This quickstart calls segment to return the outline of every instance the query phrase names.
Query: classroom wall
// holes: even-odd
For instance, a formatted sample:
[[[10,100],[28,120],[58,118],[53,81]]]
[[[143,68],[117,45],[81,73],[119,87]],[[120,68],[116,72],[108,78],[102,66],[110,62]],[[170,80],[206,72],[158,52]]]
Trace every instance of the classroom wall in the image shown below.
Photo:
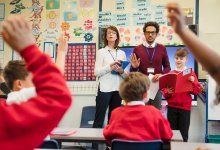
[[[200,1],[199,10],[200,8],[199,17],[199,37],[205,42],[209,44],[212,48],[216,49],[216,51],[220,52],[219,44],[220,38],[220,30],[219,26],[220,22],[220,17],[219,19],[218,14],[220,14],[220,10],[219,8],[220,4],[220,0],[200,0],[199,3]],[[82,108],[84,106],[91,105],[95,105],[95,95],[85,95],[87,96],[79,95],[74,95],[74,92],[73,95],[73,102],[71,107],[65,115],[61,122],[60,123],[59,127],[79,127],[81,118]],[[193,107],[192,110],[191,116],[190,135],[189,141],[198,142],[204,141],[205,131],[204,127],[205,125],[204,117],[205,115],[204,106],[206,105],[200,101],[198,101],[198,106]],[[5,62],[6,62],[11,59],[11,53],[10,48],[8,48],[6,44],[5,47],[6,50],[4,54]],[[9,1],[5,0],[0,0],[1,4],[3,2]],[[201,70],[201,67],[198,68]],[[6,13],[7,17],[8,13]],[[97,39],[94,40],[97,41]]]

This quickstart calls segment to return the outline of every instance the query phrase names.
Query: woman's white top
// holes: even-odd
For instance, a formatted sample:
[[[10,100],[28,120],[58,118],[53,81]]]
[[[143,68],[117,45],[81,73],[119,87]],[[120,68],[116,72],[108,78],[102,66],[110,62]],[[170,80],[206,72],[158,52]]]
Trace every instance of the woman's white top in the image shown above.
[[[98,76],[99,81],[100,91],[103,92],[107,92],[118,91],[119,89],[120,82],[122,81],[122,76],[113,74],[111,72],[110,64],[114,62],[115,61],[120,60],[124,61],[126,60],[126,56],[125,52],[119,49],[117,50],[113,50],[106,46],[107,47],[98,50],[96,58],[95,67],[94,73],[97,78]]]

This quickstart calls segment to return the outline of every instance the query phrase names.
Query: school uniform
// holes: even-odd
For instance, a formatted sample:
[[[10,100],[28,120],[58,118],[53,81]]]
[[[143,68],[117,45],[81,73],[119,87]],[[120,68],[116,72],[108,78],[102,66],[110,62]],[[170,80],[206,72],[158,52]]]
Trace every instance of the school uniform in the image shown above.
[[[94,73],[97,78],[98,76],[99,85],[98,94],[97,92],[96,101],[96,111],[95,118],[93,126],[95,128],[102,128],[103,126],[105,116],[107,108],[109,107],[109,112],[108,117],[109,119],[112,111],[112,110],[120,106],[121,106],[121,100],[122,100],[119,94],[119,86],[121,82],[123,79],[123,75],[117,74],[113,74],[111,71],[110,64],[118,60],[126,61],[126,56],[125,52],[119,49],[115,49],[113,50],[107,46],[106,47],[99,50],[98,49],[95,65],[95,69]]]
[[[195,94],[196,95],[200,92],[201,88],[195,73],[193,72],[192,71],[192,76],[193,76],[195,80],[194,81],[192,84],[193,86],[193,91],[191,92],[187,92],[168,94],[167,88],[162,90],[163,95],[167,100],[168,104],[168,108],[167,117],[172,129],[175,130],[180,130],[182,136],[184,141],[187,142],[188,140],[188,133],[190,122],[190,112],[192,104],[192,99],[191,94]],[[178,73],[184,70],[174,70],[170,72],[173,73]]]
[[[33,76],[33,82],[36,88],[37,96],[30,99],[26,102],[19,104],[13,104],[9,105],[4,102],[0,102],[0,113],[1,117],[0,130],[0,141],[1,149],[10,150],[31,150],[37,147],[42,143],[44,139],[51,131],[55,127],[56,127],[66,111],[71,105],[71,95],[69,90],[66,84],[66,82],[58,68],[54,64],[48,56],[39,51],[37,45],[31,45],[26,48],[21,52],[21,56],[23,57],[26,62],[28,71],[32,72]]]
[[[168,121],[167,120],[158,109],[157,109],[153,106],[147,105],[146,107],[143,101],[132,101],[125,106],[123,107],[116,108],[112,113],[109,124],[104,128],[103,134],[108,144],[111,144],[111,141],[114,139],[135,140],[139,141],[152,140],[156,140],[160,139],[164,141],[168,141],[172,139],[173,134]]]

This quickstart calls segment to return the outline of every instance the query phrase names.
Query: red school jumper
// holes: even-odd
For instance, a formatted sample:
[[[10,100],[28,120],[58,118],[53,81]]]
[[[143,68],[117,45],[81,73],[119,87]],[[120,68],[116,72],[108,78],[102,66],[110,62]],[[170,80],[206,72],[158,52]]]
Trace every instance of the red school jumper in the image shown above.
[[[190,94],[193,94],[198,95],[199,91],[200,93],[201,88],[195,73],[193,72],[192,71],[192,76],[194,76],[194,80],[195,79],[193,83],[192,82],[193,87],[193,91],[191,92],[186,92],[178,93],[168,94],[167,89],[165,88],[162,90],[163,94],[163,96],[167,99],[168,105],[169,107],[182,109],[185,110],[191,110],[192,100],[192,98]],[[172,73],[179,73],[179,71],[174,70],[172,71],[170,72]]]
[[[37,147],[42,143],[44,139],[51,131],[55,127],[56,127],[66,111],[69,107],[71,103],[71,95],[65,81],[64,77],[58,69],[53,63],[50,58],[41,52],[36,45],[31,45],[26,48],[21,52],[21,56],[26,60],[27,66],[28,71],[32,72],[33,76],[33,82],[36,88],[37,96],[32,98],[26,102],[19,104],[14,104],[8,105],[2,101],[0,104],[0,146],[2,150],[31,150]]]
[[[160,111],[153,106],[135,105],[131,106],[125,105],[127,106],[117,108],[113,111],[110,120],[109,124],[105,127],[103,133],[106,140],[108,144],[111,144],[111,141],[114,139],[135,140],[139,141],[152,140],[156,140],[160,139],[164,141],[168,141],[172,139],[173,134],[168,121],[162,114]]]

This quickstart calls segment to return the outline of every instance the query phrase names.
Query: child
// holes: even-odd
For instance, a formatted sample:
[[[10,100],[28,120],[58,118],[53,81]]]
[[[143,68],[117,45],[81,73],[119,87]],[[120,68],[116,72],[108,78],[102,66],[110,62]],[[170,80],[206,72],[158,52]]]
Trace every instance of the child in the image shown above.
[[[26,62],[27,70],[32,73],[33,77],[33,83],[36,88],[37,95],[27,101],[20,104],[21,105],[14,104],[8,105],[2,102],[0,104],[0,116],[1,120],[0,127],[0,141],[1,149],[6,149],[10,150],[15,149],[22,149],[29,150],[33,149],[37,147],[41,144],[44,139],[59,122],[68,108],[70,107],[71,103],[71,95],[62,74],[47,55],[43,54],[34,43],[35,41],[30,28],[27,21],[25,21],[23,17],[19,15],[13,15],[4,21],[2,24],[3,29],[2,34],[3,39],[10,45],[12,49],[16,50],[22,56]]]
[[[161,112],[153,106],[147,105],[142,101],[147,98],[147,92],[149,88],[150,84],[148,77],[139,72],[133,72],[126,76],[120,85],[119,92],[121,97],[126,101],[127,105],[123,107],[120,107],[114,110],[113,111],[110,120],[109,124],[105,127],[103,133],[106,140],[108,144],[111,144],[112,139],[138,140],[136,141],[155,140],[160,139],[164,141],[168,141],[171,140],[173,134],[168,121],[164,118]]]
[[[190,122],[190,114],[192,99],[191,94],[196,94],[196,95],[200,92],[201,88],[197,78],[194,72],[192,72],[192,74],[189,78],[189,82],[192,82],[193,87],[193,91],[191,92],[177,93],[173,93],[173,89],[171,88],[165,88],[161,91],[163,91],[163,95],[167,100],[168,104],[168,108],[167,117],[173,130],[180,130],[184,142],[188,142],[188,133]],[[174,73],[177,73],[186,69],[185,65],[188,59],[188,51],[182,48],[179,48],[175,53],[175,59],[176,69],[170,72]]]
[[[9,104],[15,103],[19,104],[24,101],[26,101],[30,98],[36,96],[36,90],[32,82],[32,77],[31,73],[27,71],[25,63],[23,60],[16,60],[12,61],[9,61],[8,63],[4,69],[4,77],[8,86],[9,87],[11,91],[8,95],[6,103]],[[59,40],[57,54],[57,58],[55,63],[58,68],[60,69],[61,73],[64,73],[65,59],[66,52],[67,50],[67,45],[66,40],[63,36],[60,36],[58,42]]]

